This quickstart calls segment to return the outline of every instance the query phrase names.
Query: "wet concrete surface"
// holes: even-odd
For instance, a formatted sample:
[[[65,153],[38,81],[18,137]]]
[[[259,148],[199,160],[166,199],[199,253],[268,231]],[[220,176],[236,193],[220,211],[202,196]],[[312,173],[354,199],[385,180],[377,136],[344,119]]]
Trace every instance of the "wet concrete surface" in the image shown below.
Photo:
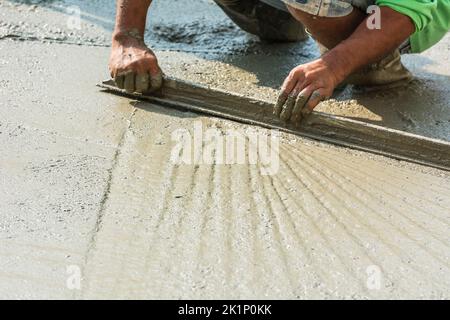
[[[0,57],[2,78],[0,84],[0,131],[1,151],[0,160],[1,189],[0,256],[1,298],[55,298],[68,296],[65,284],[67,276],[66,267],[71,264],[82,265],[86,251],[91,242],[98,212],[103,202],[114,157],[133,110],[129,100],[98,94],[92,85],[92,81],[104,73],[104,68],[100,63],[96,69],[93,61],[104,61],[106,52],[96,48],[21,42],[2,40],[0,44]],[[73,55],[78,49],[78,64],[71,62]],[[76,76],[80,71],[83,77]]]
[[[189,1],[179,0],[170,2],[154,1],[149,16],[146,35],[146,40],[157,52],[163,70],[168,74],[219,88],[273,101],[284,78],[292,68],[317,56],[319,52],[311,39],[303,43],[285,44],[273,44],[261,43],[255,38],[238,29],[212,1],[202,0]],[[351,87],[335,96],[333,101],[322,103],[318,110],[354,118],[395,129],[439,139],[450,140],[450,62],[450,35],[439,44],[422,55],[405,55],[403,61],[416,77],[416,81],[405,89],[368,94],[355,91]],[[109,46],[114,20],[114,5],[108,0],[89,1],[67,0],[62,1],[2,0],[0,4],[0,38],[11,37],[18,39],[70,43],[95,46]],[[79,29],[73,27],[73,12],[76,7],[80,8],[82,22]],[[182,7],[183,14],[173,15],[174,11],[179,12]]]
[[[447,195],[449,176],[437,171],[422,173],[418,167],[390,162],[385,159],[343,150],[286,135],[282,137],[280,171],[272,176],[262,176],[259,165],[174,165],[169,159],[173,144],[168,133],[180,128],[192,128],[192,114],[179,114],[175,121],[172,112],[154,105],[139,105],[125,138],[112,178],[109,196],[102,213],[101,226],[85,267],[86,289],[80,295],[84,298],[192,298],[206,299],[235,298],[402,298],[447,297],[449,280],[448,219],[450,200]],[[374,266],[381,269],[383,277],[381,290],[368,290],[366,270]],[[203,127],[226,131],[230,128],[248,130],[246,126],[201,117]]]
[[[108,40],[114,9],[109,1],[0,1],[0,136],[0,298],[399,298],[449,298],[450,276],[449,252],[450,175],[445,172],[298,138],[287,134],[281,136],[279,172],[271,176],[261,175],[260,165],[176,165],[168,159],[173,149],[172,133],[179,128],[191,129],[199,120],[205,128],[251,130],[248,126],[169,109],[100,92],[93,86],[107,76]],[[150,17],[157,27],[154,43],[162,66],[167,73],[205,84],[271,100],[282,77],[307,48],[309,53],[300,57],[306,61],[315,51],[313,43],[278,46],[262,44],[233,27],[211,2],[193,1],[186,7],[186,20],[171,22],[156,13],[169,10],[162,1],[155,1],[155,11]],[[446,140],[446,109],[449,99],[448,67],[443,67],[436,59],[445,61],[448,41],[421,57],[408,57],[408,64],[419,70],[422,86],[409,88],[412,106],[409,110],[405,93],[385,94],[381,97],[365,95],[358,99],[382,101],[403,118],[401,122],[381,113],[382,105],[370,109],[355,107],[358,112],[352,116],[403,128]],[[67,30],[65,9],[68,4],[80,5],[86,26],[79,30]],[[176,28],[178,23],[189,27],[182,29],[188,34],[207,29],[199,26],[214,24],[220,31],[215,42],[211,39],[214,30],[185,37],[165,39],[165,28]],[[67,286],[71,266],[80,267],[82,288],[73,290]],[[380,289],[367,286],[373,269],[381,271]],[[427,110],[417,108],[420,101],[428,102],[430,117],[416,118]],[[221,53],[221,47],[229,35],[234,35],[231,45]],[[437,109],[441,123],[429,127]],[[331,111],[344,114],[349,111],[339,104]],[[35,29],[24,26],[40,26],[44,16],[49,26]],[[287,57],[289,62],[279,68],[279,59]],[[347,89],[342,96],[355,97]],[[173,1],[178,7],[186,1]]]

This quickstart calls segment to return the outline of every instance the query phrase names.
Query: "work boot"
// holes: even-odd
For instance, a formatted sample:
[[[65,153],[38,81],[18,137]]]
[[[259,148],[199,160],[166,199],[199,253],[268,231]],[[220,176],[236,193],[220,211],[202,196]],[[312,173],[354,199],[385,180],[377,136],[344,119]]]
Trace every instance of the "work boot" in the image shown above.
[[[399,50],[396,50],[378,62],[370,65],[350,75],[345,81],[346,83],[355,85],[356,87],[365,91],[391,89],[406,85],[413,80],[413,76],[409,70],[402,64]]]
[[[407,68],[402,64],[399,50],[396,50],[378,62],[365,67],[361,70],[354,73],[347,77],[339,87],[343,87],[349,84],[355,85],[356,88],[363,91],[369,91],[389,89],[395,88],[406,85],[413,80],[413,76]],[[317,42],[321,56],[329,51],[327,48],[319,43]]]
[[[237,24],[243,30],[257,36],[262,40],[277,42],[291,42],[304,40],[308,37],[302,24],[292,17],[289,12],[275,8],[258,0],[214,0],[233,22]]]

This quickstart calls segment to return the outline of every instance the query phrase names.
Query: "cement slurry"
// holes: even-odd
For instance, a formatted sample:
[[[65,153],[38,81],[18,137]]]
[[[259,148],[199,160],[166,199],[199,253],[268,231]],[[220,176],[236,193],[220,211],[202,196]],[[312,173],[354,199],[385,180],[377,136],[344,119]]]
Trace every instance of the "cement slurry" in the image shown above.
[[[0,1],[1,31],[7,37],[0,41],[0,249],[0,298],[385,298],[449,298],[450,277],[449,254],[449,173],[285,135],[281,135],[279,172],[271,176],[261,175],[260,165],[175,165],[169,159],[173,146],[172,133],[180,128],[191,129],[200,120],[205,128],[251,130],[248,126],[173,110],[100,92],[94,85],[107,77],[106,63],[109,50],[99,37],[110,27],[111,1],[50,1],[31,9],[33,1]],[[229,32],[238,34],[226,55],[219,56],[209,35],[193,37],[191,44],[182,41],[163,49],[164,40],[160,40],[159,57],[166,72],[200,82],[265,98],[276,92],[272,68],[245,72],[261,65],[268,65],[284,55],[264,55],[265,50],[273,51],[278,47],[262,45],[231,27]],[[442,107],[447,98],[446,69],[436,64],[419,68],[430,68],[424,85],[435,89],[434,106]],[[64,27],[67,21],[64,10],[56,10],[55,5],[79,4],[83,11],[83,21],[94,21],[72,35]],[[62,39],[39,38],[39,28],[26,35],[17,21],[35,25],[45,16],[50,25],[61,26]],[[200,0],[185,8],[195,17],[204,16],[206,25],[212,18],[199,8],[220,14],[215,6]],[[292,62],[299,57],[295,46],[287,49]],[[78,39],[82,46],[66,44],[74,39]],[[219,33],[219,43],[227,38]],[[183,52],[162,50],[178,48]],[[77,288],[77,275],[82,285]]]
[[[98,214],[103,202],[117,149],[132,113],[133,108],[129,100],[98,94],[92,82],[105,72],[102,63],[108,53],[97,48],[1,40],[0,48],[0,155],[0,298],[70,298],[73,292],[66,288],[67,275],[66,268],[71,265],[83,265],[86,250],[90,245]],[[76,64],[72,57],[77,57]]]
[[[169,160],[173,145],[169,133],[179,128],[191,128],[194,115],[186,114],[174,118],[172,112],[154,105],[138,105],[131,125],[125,136],[112,178],[109,195],[102,212],[100,228],[95,238],[95,245],[89,253],[85,273],[85,287],[81,298],[200,298],[406,298],[449,297],[449,254],[448,220],[450,200],[448,196],[449,175],[437,172],[426,174],[411,166],[400,167],[381,158],[346,151],[286,135],[282,137],[280,171],[272,176],[262,176],[258,165],[175,165]],[[201,120],[205,129],[214,128],[225,131],[231,128],[250,129],[215,119],[197,118]],[[381,279],[378,290],[370,286],[370,270],[379,270]]]
[[[100,92],[93,85],[105,77],[102,62],[109,56],[107,48],[2,40],[0,46],[2,79],[0,92],[1,188],[0,260],[0,298],[416,298],[449,298],[449,173],[310,141],[290,135],[281,135],[279,172],[270,176],[262,176],[259,165],[228,165],[210,164],[176,165],[168,159],[174,147],[171,133],[182,128],[190,130],[200,120],[205,128],[230,129],[249,131],[250,127],[226,121],[173,110]],[[79,270],[82,279],[80,291],[70,285],[74,270]]]

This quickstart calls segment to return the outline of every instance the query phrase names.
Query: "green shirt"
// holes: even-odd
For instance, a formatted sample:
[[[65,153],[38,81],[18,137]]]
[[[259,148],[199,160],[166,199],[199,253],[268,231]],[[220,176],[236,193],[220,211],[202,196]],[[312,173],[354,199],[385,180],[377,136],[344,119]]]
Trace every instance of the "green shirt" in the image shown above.
[[[431,47],[442,39],[450,29],[450,0],[377,0],[376,4],[380,6],[386,6],[411,18],[415,25],[416,31],[410,38],[411,48],[413,53],[417,53],[422,52]]]

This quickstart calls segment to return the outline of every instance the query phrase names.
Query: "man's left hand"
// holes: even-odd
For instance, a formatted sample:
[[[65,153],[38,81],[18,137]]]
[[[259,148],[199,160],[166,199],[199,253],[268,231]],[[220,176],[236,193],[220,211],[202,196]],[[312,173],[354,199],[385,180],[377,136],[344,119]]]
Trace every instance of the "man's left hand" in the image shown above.
[[[336,75],[341,73],[334,71],[331,65],[321,58],[316,60],[299,66],[293,69],[283,83],[282,89],[274,108],[274,114],[283,121],[292,123],[296,125],[300,123],[301,119],[307,117],[320,102],[331,97],[335,87],[343,80]]]

